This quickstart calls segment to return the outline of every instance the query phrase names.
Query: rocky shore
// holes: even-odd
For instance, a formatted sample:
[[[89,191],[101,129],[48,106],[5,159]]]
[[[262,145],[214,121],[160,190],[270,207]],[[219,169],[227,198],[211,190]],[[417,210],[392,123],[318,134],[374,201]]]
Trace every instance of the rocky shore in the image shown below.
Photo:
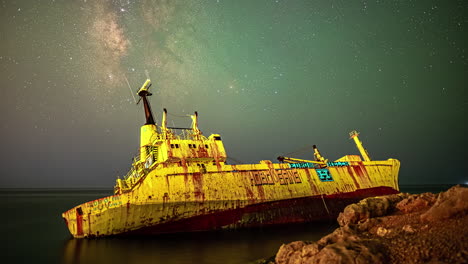
[[[257,263],[279,264],[366,263],[468,263],[468,188],[460,186],[454,186],[447,191],[437,194],[428,193],[418,194],[409,194],[405,193],[364,199],[358,203],[347,206],[337,219],[340,227],[330,234],[315,242],[298,241],[282,245],[275,256]]]

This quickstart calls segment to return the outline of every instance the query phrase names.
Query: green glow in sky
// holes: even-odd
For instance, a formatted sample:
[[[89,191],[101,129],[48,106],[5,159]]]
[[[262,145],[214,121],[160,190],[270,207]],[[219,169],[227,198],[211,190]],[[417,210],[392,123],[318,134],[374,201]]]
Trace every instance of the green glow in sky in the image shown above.
[[[361,132],[361,139],[373,159],[397,158],[402,162],[400,184],[461,183],[468,180],[466,165],[466,134],[468,59],[468,3],[464,1],[284,1],[129,1],[47,1],[16,0],[0,2],[0,110],[1,140],[0,187],[113,187],[115,176],[125,174],[139,145],[139,126],[145,122],[141,105],[136,107],[129,88],[135,92],[149,75],[153,82],[151,102],[156,118],[160,120],[163,107],[169,109],[169,125],[190,126],[190,118],[179,118],[198,110],[201,129],[207,137],[211,133],[221,133],[229,156],[244,162],[257,162],[263,159],[271,159],[316,144],[327,159],[334,160],[344,155],[359,153],[347,133],[355,129]],[[295,157],[313,158],[313,150],[307,152]]]

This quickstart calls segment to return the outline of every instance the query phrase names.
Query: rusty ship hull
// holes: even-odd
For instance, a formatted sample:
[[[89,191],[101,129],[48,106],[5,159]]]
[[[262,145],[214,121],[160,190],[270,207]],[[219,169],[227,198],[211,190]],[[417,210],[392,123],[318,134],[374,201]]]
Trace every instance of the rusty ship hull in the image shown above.
[[[139,155],[134,158],[129,172],[122,178],[117,179],[114,189],[114,195],[80,204],[63,213],[62,216],[71,234],[77,238],[96,237],[118,235],[149,235],[163,233],[212,230],[290,223],[297,223],[334,218],[347,205],[366,197],[393,194],[399,191],[398,183],[399,161],[395,159],[379,160],[372,160],[359,139],[356,130],[349,134],[354,141],[361,155],[346,155],[333,161],[324,158],[314,144],[313,149],[313,160],[307,160],[284,157],[278,157],[279,163],[263,160],[256,164],[245,164],[231,165],[226,162],[228,157],[220,135],[215,133],[206,138],[198,128],[198,114],[191,115],[192,125],[177,134],[174,128],[167,127],[167,112],[164,108],[161,126],[155,124],[147,97],[151,95],[149,88],[151,84],[148,79],[138,92],[144,106],[146,122],[140,129],[140,144]]]
[[[321,181],[320,175],[315,168],[290,168],[288,164],[270,164],[266,163],[251,165],[223,165],[230,170],[220,173],[215,165],[213,171],[185,173],[166,175],[160,170],[155,170],[142,179],[132,191],[103,198],[80,205],[64,213],[64,218],[71,233],[76,237],[94,237],[112,235],[150,235],[162,233],[197,231],[278,224],[307,222],[334,218],[347,205],[366,197],[398,193],[397,175],[400,163],[396,160],[391,159],[386,161],[355,162],[349,161],[347,166],[331,167],[327,169],[333,180]],[[246,166],[267,167],[262,170],[241,170]]]
[[[349,204],[355,203],[364,198],[369,197],[398,193],[398,191],[388,187],[377,187],[348,193],[329,195],[323,195],[308,197],[289,199],[249,205],[241,208],[230,208],[179,220],[146,226],[135,230],[125,232],[120,235],[154,235],[166,233],[173,233],[218,230],[228,228],[238,228],[255,227],[296,223],[301,223],[336,219],[339,213]],[[142,208],[142,210],[152,210],[155,208]],[[175,206],[185,206],[183,205],[172,205]]]

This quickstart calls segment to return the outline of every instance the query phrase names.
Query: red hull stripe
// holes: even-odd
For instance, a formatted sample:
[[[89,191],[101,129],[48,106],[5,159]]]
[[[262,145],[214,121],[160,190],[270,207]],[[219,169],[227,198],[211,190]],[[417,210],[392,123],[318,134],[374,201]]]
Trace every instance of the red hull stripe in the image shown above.
[[[399,193],[395,189],[388,187],[375,187],[377,188],[362,189],[354,192],[320,196],[315,196],[276,201],[251,205],[241,208],[225,210],[184,219],[149,226],[136,230],[127,232],[119,235],[151,235],[155,234],[198,231],[214,230],[224,228],[232,228],[249,227],[290,223],[296,223],[316,221],[330,219],[335,219],[342,210],[348,205],[367,197],[385,195]]]

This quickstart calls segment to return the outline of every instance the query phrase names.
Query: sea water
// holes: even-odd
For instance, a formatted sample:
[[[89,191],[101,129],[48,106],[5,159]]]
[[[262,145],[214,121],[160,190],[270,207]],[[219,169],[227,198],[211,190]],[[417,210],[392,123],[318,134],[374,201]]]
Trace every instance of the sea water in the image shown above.
[[[150,237],[139,237],[88,239],[76,239],[72,238],[60,214],[78,204],[113,194],[111,190],[69,189],[0,189],[0,229],[1,263],[97,263],[101,264],[134,263],[140,264],[145,263],[179,264],[186,263],[251,263],[258,259],[267,258],[274,255],[282,244],[298,240],[315,241],[337,228],[336,222],[332,220],[318,223],[283,225],[272,227],[242,229],[238,230],[169,234]],[[428,191],[433,192],[439,192],[448,189],[449,185],[415,185],[401,187],[401,192],[420,193]]]

